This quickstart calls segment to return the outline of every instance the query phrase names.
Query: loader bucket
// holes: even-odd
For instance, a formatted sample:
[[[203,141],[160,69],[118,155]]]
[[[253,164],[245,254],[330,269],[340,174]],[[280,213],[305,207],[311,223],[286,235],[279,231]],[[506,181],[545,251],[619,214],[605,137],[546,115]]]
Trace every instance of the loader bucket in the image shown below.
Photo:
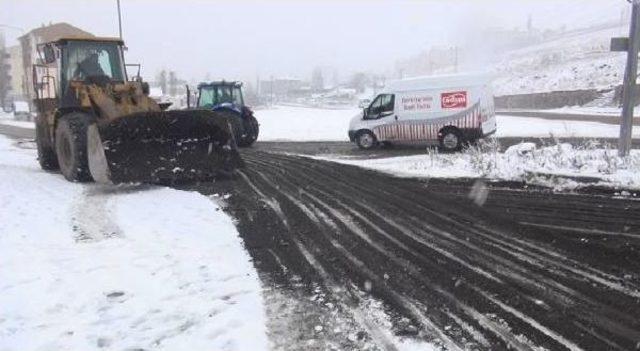
[[[179,181],[199,180],[230,174],[237,168],[241,168],[244,164],[237,150],[227,119],[212,111],[196,110],[149,112],[128,115],[107,123],[98,122],[90,126],[87,133],[89,169],[96,182],[113,184],[133,182],[169,183]]]

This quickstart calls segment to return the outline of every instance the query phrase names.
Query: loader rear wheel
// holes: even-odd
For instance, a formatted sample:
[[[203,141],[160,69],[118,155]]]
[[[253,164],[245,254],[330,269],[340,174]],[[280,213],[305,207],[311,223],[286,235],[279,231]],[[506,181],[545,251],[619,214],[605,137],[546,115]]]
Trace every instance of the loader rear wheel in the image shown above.
[[[248,147],[252,145],[257,140],[259,132],[259,124],[256,118],[250,115],[244,119],[243,124],[244,133],[243,134],[238,141],[238,146],[243,147]]]
[[[82,113],[72,113],[68,115],[61,117],[56,128],[55,143],[57,157],[61,172],[67,180],[77,182],[86,182],[92,180],[89,170],[87,152],[87,130],[89,122],[89,116]]]
[[[58,161],[53,147],[46,132],[45,126],[41,123],[36,122],[36,139],[38,159],[40,165],[43,170],[58,170],[59,168]]]

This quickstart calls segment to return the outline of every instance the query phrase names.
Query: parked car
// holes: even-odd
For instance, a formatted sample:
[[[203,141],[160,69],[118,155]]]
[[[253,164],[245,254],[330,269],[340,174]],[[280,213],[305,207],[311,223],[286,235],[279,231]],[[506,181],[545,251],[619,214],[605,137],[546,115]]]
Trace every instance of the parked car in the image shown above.
[[[351,141],[356,143],[362,149],[370,149],[381,143],[417,143],[438,144],[444,151],[458,151],[467,142],[473,142],[494,133],[496,128],[494,101],[490,85],[490,76],[481,74],[460,74],[456,75],[423,77],[401,80],[392,82],[360,113],[351,120],[348,133]]]
[[[24,101],[14,101],[12,105],[13,105],[13,109],[14,119],[19,120],[31,121],[32,117],[28,103]]]

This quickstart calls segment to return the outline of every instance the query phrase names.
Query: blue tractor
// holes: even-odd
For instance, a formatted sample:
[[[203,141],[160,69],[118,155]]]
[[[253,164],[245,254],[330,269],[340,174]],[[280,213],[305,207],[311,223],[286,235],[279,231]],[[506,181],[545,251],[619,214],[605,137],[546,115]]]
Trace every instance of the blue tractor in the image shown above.
[[[250,146],[257,140],[259,132],[259,125],[252,110],[244,104],[242,89],[242,83],[238,82],[216,81],[207,83],[199,83],[196,108],[200,109],[213,110],[220,114],[225,115],[230,122],[237,145],[241,147],[246,147]]]

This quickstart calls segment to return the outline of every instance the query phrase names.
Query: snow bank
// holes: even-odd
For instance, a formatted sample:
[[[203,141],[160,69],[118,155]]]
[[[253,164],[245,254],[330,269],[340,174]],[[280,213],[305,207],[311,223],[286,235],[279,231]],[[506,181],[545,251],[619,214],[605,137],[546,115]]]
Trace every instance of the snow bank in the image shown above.
[[[348,141],[348,128],[350,119],[361,111],[358,109],[338,110],[296,107],[286,106],[276,106],[274,108],[256,111],[255,113],[260,125],[259,141]]]
[[[577,147],[564,143],[551,146],[539,147],[532,143],[522,143],[511,147],[502,153],[498,152],[498,144],[494,142],[460,153],[454,154],[441,154],[434,150],[428,150],[425,155],[362,160],[345,159],[334,156],[317,158],[376,170],[402,177],[469,178],[486,178],[494,180],[523,181],[533,184],[552,187],[558,190],[572,189],[581,186],[580,178],[589,178],[592,183],[604,186],[631,189],[640,189],[640,150],[633,150],[628,158],[619,158],[616,150],[592,141]]]
[[[534,110],[530,111],[536,112],[553,113],[557,114],[570,115],[589,115],[596,116],[617,117],[621,117],[622,109],[617,107],[587,106],[588,107],[575,106],[570,107],[565,107],[556,109]],[[640,117],[640,109],[636,108],[634,111],[634,117]]]
[[[28,129],[35,129],[35,123],[32,121],[22,121],[7,119],[0,119],[0,124],[5,125],[15,126],[16,127]]]
[[[547,138],[551,137],[566,138],[576,137],[583,138],[619,138],[620,127],[617,125],[594,122],[556,120],[550,120],[538,118],[521,117],[503,116],[501,115],[497,117],[497,137],[532,137]],[[640,137],[640,128],[633,128],[633,137]]]
[[[39,169],[33,149],[16,148],[8,139],[0,137],[0,274],[0,350],[91,350],[96,349],[195,350],[261,350],[267,348],[266,329],[259,280],[232,222],[212,200],[198,194],[150,186],[105,187],[69,183],[57,174],[49,174]]]

